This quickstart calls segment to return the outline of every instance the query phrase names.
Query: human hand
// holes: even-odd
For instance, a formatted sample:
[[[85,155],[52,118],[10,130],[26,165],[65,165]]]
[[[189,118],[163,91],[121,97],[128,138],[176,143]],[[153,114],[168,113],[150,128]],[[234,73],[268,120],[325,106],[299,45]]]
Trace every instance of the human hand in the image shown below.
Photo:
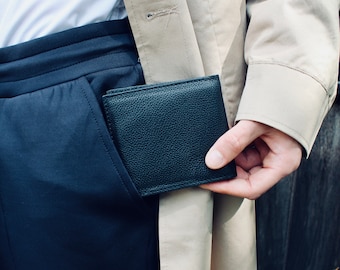
[[[269,126],[254,121],[242,120],[218,139],[208,152],[205,159],[206,165],[212,169],[218,169],[224,166],[235,158],[237,173],[236,178],[229,180],[206,184],[202,185],[201,187],[218,193],[231,195],[251,199],[255,199],[259,197],[286,176],[298,168],[300,164],[302,156],[302,149],[299,143],[289,136],[282,132]]]

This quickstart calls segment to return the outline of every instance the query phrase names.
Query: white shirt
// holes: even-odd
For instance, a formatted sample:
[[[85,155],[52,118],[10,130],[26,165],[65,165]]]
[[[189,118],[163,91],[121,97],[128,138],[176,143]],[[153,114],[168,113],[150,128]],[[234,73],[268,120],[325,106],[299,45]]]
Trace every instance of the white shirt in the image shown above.
[[[121,19],[127,16],[123,0],[0,0],[0,47],[9,46],[53,33],[62,31],[71,28],[85,25],[91,23],[116,19]]]

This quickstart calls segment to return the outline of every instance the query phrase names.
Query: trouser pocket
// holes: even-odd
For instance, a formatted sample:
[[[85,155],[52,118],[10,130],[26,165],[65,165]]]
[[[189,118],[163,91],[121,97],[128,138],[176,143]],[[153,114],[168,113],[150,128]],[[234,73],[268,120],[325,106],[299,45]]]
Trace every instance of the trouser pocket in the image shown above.
[[[77,80],[7,99],[0,99],[0,124],[2,132],[0,139],[0,193],[2,217],[1,235],[6,237],[0,240],[0,254],[10,254],[9,258],[0,257],[4,265],[11,265],[16,269],[26,269],[27,265],[32,269],[153,269],[156,256],[156,242],[157,204],[156,199],[152,199],[147,203],[139,197],[119,157],[107,130],[96,95],[84,77]]]

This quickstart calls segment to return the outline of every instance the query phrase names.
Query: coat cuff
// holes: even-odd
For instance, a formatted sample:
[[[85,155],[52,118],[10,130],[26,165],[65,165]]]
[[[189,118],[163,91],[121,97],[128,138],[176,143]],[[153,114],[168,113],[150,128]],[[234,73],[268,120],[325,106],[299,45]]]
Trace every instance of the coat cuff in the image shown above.
[[[327,92],[320,82],[319,82],[312,77],[300,71],[285,66],[273,64],[262,63],[260,64],[251,64],[248,68],[246,84],[236,118],[236,121],[242,120],[250,120],[257,121],[275,128],[289,135],[299,142],[305,150],[306,157],[310,154],[311,149],[324,118],[334,100],[334,91]]]

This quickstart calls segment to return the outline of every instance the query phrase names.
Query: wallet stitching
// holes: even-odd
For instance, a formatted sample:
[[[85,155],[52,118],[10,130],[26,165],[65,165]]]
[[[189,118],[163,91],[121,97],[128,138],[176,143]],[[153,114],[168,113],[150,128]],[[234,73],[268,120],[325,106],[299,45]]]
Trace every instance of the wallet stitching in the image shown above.
[[[178,182],[176,183],[172,183],[160,185],[156,187],[151,187],[142,189],[141,192],[143,196],[161,193],[176,189],[178,189],[191,186],[197,186],[203,184],[219,181],[225,180],[229,180],[235,177],[237,173],[229,173],[231,174],[227,174],[222,177],[210,178],[197,181],[194,182],[190,180]],[[187,185],[190,184],[192,185]]]
[[[198,82],[203,81],[215,81],[217,77],[219,76],[215,75],[207,78],[199,78],[194,80],[188,81],[179,81],[171,83],[172,82],[167,83],[163,83],[154,85],[146,85],[131,87],[127,87],[126,91],[115,92],[115,90],[119,90],[120,89],[111,90],[112,91],[109,90],[106,96],[116,96],[124,94],[130,94],[142,91],[154,90],[160,88],[166,88],[171,86],[184,85],[191,85]],[[124,88],[120,88],[123,90],[124,90]]]

